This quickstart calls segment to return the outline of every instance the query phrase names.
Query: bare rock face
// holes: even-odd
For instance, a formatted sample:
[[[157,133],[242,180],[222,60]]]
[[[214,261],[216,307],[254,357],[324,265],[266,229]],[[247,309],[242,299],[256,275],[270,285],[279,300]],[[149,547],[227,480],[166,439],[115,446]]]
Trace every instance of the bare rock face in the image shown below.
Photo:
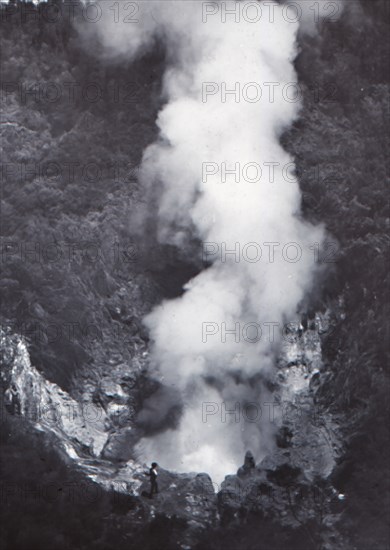
[[[105,430],[106,414],[104,409],[92,403],[83,404],[73,399],[64,391],[55,384],[48,381],[31,365],[29,356],[25,343],[17,337],[11,337],[2,332],[1,337],[1,347],[6,350],[3,355],[2,382],[7,385],[4,396],[7,408],[12,412],[21,415],[32,423],[37,429],[53,434],[71,457],[81,452],[94,458],[99,456],[107,440],[107,434]]]
[[[133,448],[137,440],[137,434],[135,429],[131,427],[128,427],[110,434],[103,450],[102,451],[102,458],[115,462],[127,462],[133,455]]]
[[[5,332],[1,333],[3,367],[1,378],[8,410],[27,418],[35,428],[51,435],[77,467],[88,477],[107,490],[130,495],[136,499],[135,508],[129,512],[128,520],[134,528],[158,517],[178,518],[186,527],[179,541],[183,548],[191,548],[202,532],[228,518],[231,523],[239,525],[243,515],[255,513],[290,528],[298,528],[302,523],[313,522],[320,527],[325,520],[331,526],[335,521],[332,507],[338,493],[327,480],[340,453],[337,418],[316,408],[314,377],[320,377],[322,370],[320,332],[326,329],[324,320],[307,328],[292,329],[281,353],[275,374],[274,399],[280,406],[274,420],[277,428],[274,449],[257,465],[251,450],[246,452],[243,462],[236,475],[227,475],[217,494],[215,485],[206,473],[176,474],[160,468],[158,478],[160,493],[150,498],[150,480],[147,474],[148,466],[140,464],[133,455],[133,449],[140,436],[134,423],[138,388],[137,377],[146,358],[145,345],[140,346],[139,354],[127,363],[113,348],[102,367],[100,379],[94,381],[87,377],[81,380],[80,400],[73,398],[58,386],[48,381],[31,365],[26,345],[22,339]]]
[[[127,517],[131,529],[141,528],[159,515],[169,519],[176,518],[186,526],[181,543],[189,547],[195,543],[200,533],[217,521],[217,496],[211,479],[206,473],[176,474],[159,468],[159,492],[153,499],[149,498],[150,484],[147,465],[142,465],[133,460],[132,451],[137,436],[136,429],[129,425],[115,429],[110,415],[115,407],[126,407],[129,402],[128,390],[132,383],[130,375],[126,378],[128,385],[124,388],[114,381],[105,381],[99,385],[99,399],[87,401],[78,402],[55,384],[49,382],[31,365],[26,345],[18,336],[1,332],[2,369],[1,378],[7,409],[13,414],[24,418],[36,429],[46,433],[53,443],[67,455],[77,469],[81,470],[87,477],[108,491],[112,491],[137,498],[136,504]],[[118,380],[124,373],[118,370]]]
[[[238,525],[244,515],[255,513],[287,527],[296,528],[310,521],[321,530],[326,522],[331,526],[335,521],[334,506],[339,504],[338,493],[330,482],[330,475],[342,450],[337,417],[318,408],[315,399],[315,387],[312,383],[313,377],[319,377],[323,370],[321,351],[320,333],[329,330],[329,321],[326,316],[317,315],[311,324],[293,326],[283,344],[275,374],[274,407],[275,414],[273,419],[277,427],[275,448],[257,464],[249,449],[244,458],[244,462],[235,475],[226,476],[217,497],[221,516]]]
[[[118,383],[106,381],[99,388],[104,393],[101,399],[93,399],[93,392],[84,395],[84,399],[79,403],[57,385],[46,380],[31,364],[26,344],[18,337],[1,331],[2,368],[1,373],[1,380],[4,391],[5,405],[10,413],[22,416],[36,429],[49,435],[69,458],[90,477],[104,486],[121,481],[127,477],[126,482],[132,484],[132,492],[140,483],[133,480],[132,475],[141,466],[133,463],[131,452],[135,437],[135,431],[129,424],[134,415],[129,397]],[[127,472],[125,476],[119,466]],[[120,485],[120,492],[124,488]]]
[[[270,456],[255,467],[251,464],[248,469],[250,452],[246,454],[243,466],[238,470],[237,475],[231,475],[226,477],[218,494],[218,510],[222,521],[240,530],[246,517],[257,517],[262,521],[268,521],[273,525],[277,524],[285,528],[298,529],[303,525],[309,525],[308,533],[314,537],[314,533],[323,533],[322,547],[335,549],[339,548],[334,542],[337,538],[337,519],[342,507],[340,496],[329,481],[319,476],[313,479],[309,479],[301,467],[291,465],[289,453],[285,451],[283,455]],[[328,546],[329,539],[334,541]]]

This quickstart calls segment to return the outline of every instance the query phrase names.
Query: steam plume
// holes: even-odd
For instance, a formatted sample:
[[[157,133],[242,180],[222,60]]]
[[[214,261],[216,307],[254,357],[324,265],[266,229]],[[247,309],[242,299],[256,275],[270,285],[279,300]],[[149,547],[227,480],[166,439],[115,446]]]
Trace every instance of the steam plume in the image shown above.
[[[213,2],[205,21],[204,2],[146,2],[139,23],[131,28],[107,22],[98,27],[104,43],[115,52],[132,56],[152,45],[156,36],[165,41],[168,61],[164,81],[165,106],[158,115],[159,139],[144,152],[141,176],[143,186],[159,194],[158,239],[181,247],[186,246],[189,230],[216,253],[208,258],[212,264],[187,284],[182,298],[163,302],[144,319],[153,341],[152,368],[163,386],[156,398],[157,408],[150,399],[141,416],[143,422],[159,424],[158,415],[180,405],[183,410],[177,426],[142,439],[138,450],[146,460],[157,459],[162,466],[182,471],[207,471],[217,482],[240,465],[246,450],[251,449],[258,461],[272,445],[272,423],[262,420],[251,422],[242,413],[243,405],[252,402],[263,404],[272,400],[261,380],[272,370],[275,344],[270,336],[270,323],[281,328],[284,322],[295,318],[297,306],[312,283],[314,263],[310,246],[323,240],[323,229],[304,222],[300,216],[300,195],[298,183],[293,174],[293,160],[279,144],[280,136],[299,114],[299,98],[294,95],[295,72],[292,63],[296,54],[295,41],[298,24],[287,21],[279,4],[274,3],[271,18],[269,9],[255,22],[250,18],[221,17],[221,5]],[[290,261],[283,246],[294,242],[303,253],[297,261]],[[249,170],[243,178],[242,169],[254,163],[263,170],[259,179]],[[257,243],[262,251],[260,261],[252,261],[256,245],[249,251],[248,243]],[[238,402],[242,408],[239,417],[223,414]],[[239,180],[228,174],[223,184],[222,171],[235,169],[239,165]],[[239,337],[231,333],[222,338],[222,328],[238,329]],[[243,327],[262,328],[262,334],[242,331]],[[204,419],[205,402],[215,412]],[[224,246],[238,254],[219,255]],[[226,2],[227,9],[236,9],[237,2]],[[263,243],[277,243],[272,257],[270,246]],[[223,96],[224,89],[238,92]]]

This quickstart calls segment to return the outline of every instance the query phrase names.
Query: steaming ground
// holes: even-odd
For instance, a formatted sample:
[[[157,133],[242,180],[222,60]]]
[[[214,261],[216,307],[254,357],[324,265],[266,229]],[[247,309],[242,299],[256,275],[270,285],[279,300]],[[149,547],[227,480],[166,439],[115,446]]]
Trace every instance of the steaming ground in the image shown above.
[[[297,307],[312,284],[316,268],[310,248],[323,240],[323,228],[305,223],[300,216],[300,193],[292,158],[280,147],[279,138],[299,114],[296,77],[292,63],[296,54],[295,41],[298,25],[287,20],[280,4],[273,5],[273,17],[262,17],[256,23],[227,17],[225,22],[219,13],[202,14],[202,3],[192,2],[141,3],[140,24],[135,26],[114,25],[109,18],[96,27],[109,54],[134,56],[153,46],[156,37],[166,45],[167,63],[164,81],[164,107],[158,115],[159,139],[144,151],[140,180],[151,203],[158,197],[158,240],[182,248],[189,247],[189,237],[197,237],[212,254],[207,258],[212,264],[188,283],[182,297],[162,303],[144,319],[152,340],[151,373],[164,387],[149,399],[138,419],[145,426],[159,425],[176,409],[183,410],[176,427],[142,439],[136,449],[144,461],[157,460],[163,467],[179,471],[207,471],[217,483],[240,466],[246,450],[251,449],[257,461],[273,446],[273,431],[271,422],[249,422],[241,415],[238,421],[229,414],[225,421],[216,414],[205,422],[202,412],[205,403],[225,404],[230,409],[236,403],[271,401],[263,381],[272,370],[278,341],[242,332],[242,327],[277,323],[279,327],[296,316]],[[250,243],[274,243],[274,256],[253,257]],[[240,333],[221,337],[221,324]],[[289,243],[296,243],[286,255],[282,250]],[[220,255],[222,248],[239,254]],[[140,220],[148,216],[148,204]],[[227,172],[238,168],[238,176]]]

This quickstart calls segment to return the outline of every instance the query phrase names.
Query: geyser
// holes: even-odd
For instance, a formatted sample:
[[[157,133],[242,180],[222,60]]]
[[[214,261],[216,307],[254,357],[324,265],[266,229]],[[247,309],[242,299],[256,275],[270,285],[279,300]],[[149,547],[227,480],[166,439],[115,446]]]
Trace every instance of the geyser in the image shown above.
[[[167,64],[163,85],[165,105],[158,116],[159,139],[144,151],[140,180],[147,196],[159,197],[157,222],[159,242],[187,247],[190,234],[203,243],[217,243],[231,253],[212,258],[211,264],[185,286],[185,292],[180,298],[165,301],[144,319],[152,339],[151,372],[167,390],[158,392],[155,407],[151,396],[141,419],[151,413],[162,416],[180,402],[182,414],[176,426],[143,438],[137,451],[146,462],[155,459],[164,467],[180,471],[207,471],[217,482],[241,465],[246,451],[250,449],[258,462],[273,444],[274,425],[267,418],[254,422],[247,415],[237,414],[234,407],[273,401],[263,381],[272,370],[278,339],[242,337],[241,328],[248,325],[280,326],[296,318],[297,306],[312,283],[315,266],[311,249],[323,240],[323,228],[303,221],[300,215],[300,191],[293,169],[294,161],[280,145],[279,138],[299,114],[300,99],[293,65],[298,20],[285,17],[285,10],[280,4],[268,2],[261,18],[243,17],[239,2],[228,2],[217,2],[141,2],[137,25],[114,24],[109,14],[97,27],[104,42],[117,53],[133,55],[152,45],[155,36],[164,41],[167,51]],[[250,242],[273,247],[272,257],[264,255],[256,261],[235,254],[237,243],[242,251]],[[230,329],[225,338],[202,338],[205,322]],[[222,418],[218,415],[203,417],[204,403],[213,403],[233,413]],[[285,245],[295,243],[303,253],[298,259],[293,255],[285,255]],[[272,167],[272,178],[263,170],[261,178],[253,178],[255,166]]]

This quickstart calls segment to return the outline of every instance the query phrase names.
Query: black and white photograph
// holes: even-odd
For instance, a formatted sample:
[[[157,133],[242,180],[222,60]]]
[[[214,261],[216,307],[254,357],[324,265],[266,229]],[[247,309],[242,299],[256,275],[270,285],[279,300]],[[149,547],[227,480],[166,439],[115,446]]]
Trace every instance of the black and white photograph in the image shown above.
[[[1,49],[0,394],[0,550],[390,550],[389,194],[390,0],[0,0]]]

